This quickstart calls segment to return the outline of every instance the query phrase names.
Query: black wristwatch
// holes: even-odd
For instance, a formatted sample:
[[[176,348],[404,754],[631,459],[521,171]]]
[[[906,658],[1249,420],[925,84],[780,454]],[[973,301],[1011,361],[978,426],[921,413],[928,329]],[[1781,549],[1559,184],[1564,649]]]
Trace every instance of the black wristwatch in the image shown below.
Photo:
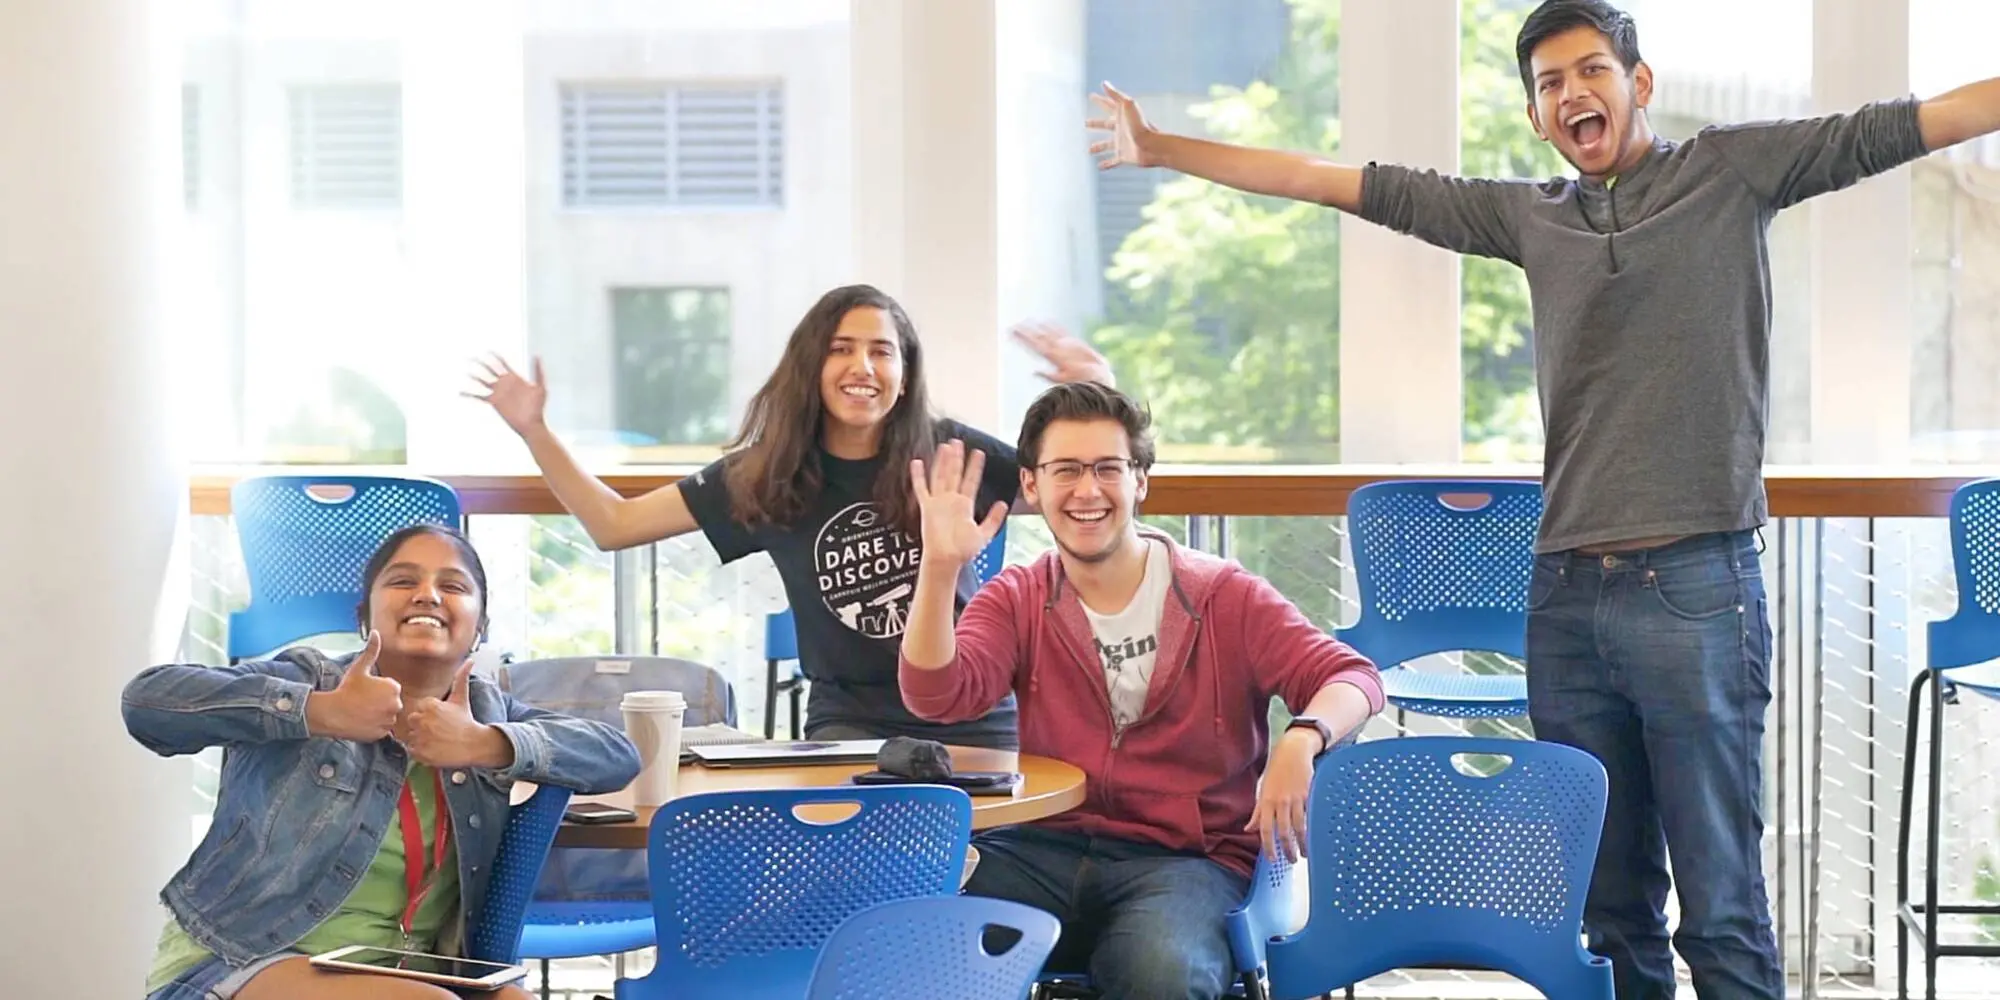
[[[1334,735],[1330,727],[1318,718],[1307,716],[1299,716],[1293,718],[1286,728],[1287,731],[1298,728],[1310,728],[1316,730],[1322,740],[1322,748],[1319,754],[1323,754],[1334,747]]]

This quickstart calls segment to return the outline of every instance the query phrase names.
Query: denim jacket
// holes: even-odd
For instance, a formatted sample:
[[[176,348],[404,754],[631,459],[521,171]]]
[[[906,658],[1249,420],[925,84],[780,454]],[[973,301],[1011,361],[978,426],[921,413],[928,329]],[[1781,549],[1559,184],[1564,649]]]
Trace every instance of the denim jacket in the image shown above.
[[[127,685],[121,702],[127,729],[142,745],[164,756],[191,754],[219,744],[226,749],[212,826],[185,866],[169,880],[160,896],[182,928],[197,942],[235,967],[290,947],[336,910],[352,892],[394,823],[409,757],[393,739],[366,743],[308,735],[305,710],[308,693],[337,688],[351,656],[331,659],[315,649],[293,647],[270,659],[223,667],[164,665],[144,670]],[[477,675],[469,686],[473,717],[496,725],[512,744],[515,763],[501,771],[462,767],[443,771],[462,890],[458,923],[441,947],[464,941],[467,922],[482,912],[492,867],[510,812],[509,791],[516,778],[596,794],[628,785],[640,768],[637,750],[617,728],[528,707]]]

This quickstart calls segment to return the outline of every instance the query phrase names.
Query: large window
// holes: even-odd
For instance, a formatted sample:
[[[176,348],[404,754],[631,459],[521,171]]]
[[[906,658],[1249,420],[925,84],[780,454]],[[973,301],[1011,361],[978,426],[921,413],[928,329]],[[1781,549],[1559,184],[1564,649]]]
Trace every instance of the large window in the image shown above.
[[[219,5],[182,0],[186,235],[180,259],[180,357],[188,361],[190,454],[202,462],[405,463],[432,472],[520,463],[524,454],[498,418],[458,396],[472,358],[496,351],[519,366],[539,356],[550,381],[549,423],[597,464],[662,457],[621,447],[620,442],[673,442],[712,454],[802,314],[825,289],[854,279],[850,0],[793,0],[780,4],[545,2],[505,5],[462,22],[383,4],[332,6],[265,0]],[[673,354],[699,384],[661,391]]]
[[[566,85],[562,91],[563,185],[565,204],[582,207],[776,205],[782,202],[784,129],[782,88],[777,84],[755,86],[660,84]]]
[[[1091,175],[1102,309],[1086,326],[1127,387],[1152,403],[1166,461],[1312,463],[1338,460],[1339,263],[1337,214],[1316,206],[1257,198],[1186,176],[1124,168]],[[1336,145],[1338,5],[1334,0],[1088,0],[1085,79],[1110,81],[1139,101],[1151,121],[1168,130],[1272,146],[1332,152]],[[1078,146],[1055,151],[1082,162],[1080,135],[1053,127],[1057,140]]]
[[[1642,56],[1654,70],[1656,90],[1648,115],[1656,133],[1682,141],[1708,125],[1804,115],[1811,110],[1812,0],[1624,0],[1618,5],[1635,17]],[[1539,461],[1543,430],[1532,371],[1532,321],[1525,282],[1518,269],[1499,262],[1467,259],[1463,273],[1464,457],[1470,461]],[[1536,0],[1462,0],[1461,150],[1465,173],[1507,177],[1549,177],[1574,171],[1529,131],[1513,48],[1522,21]],[[1810,441],[1811,326],[1810,216],[1802,206],[1779,214],[1770,231],[1773,313],[1769,461],[1805,462]]]
[[[2000,455],[2000,313],[2000,139],[1990,137],[1927,156],[1912,167],[1913,308],[1912,331],[1912,456],[1919,461],[1992,462]],[[2000,30],[2000,5],[1966,0],[1911,0],[1910,59],[1913,92],[1926,98],[1994,74],[1990,41]]]
[[[400,90],[396,85],[334,84],[293,87],[290,94],[291,131],[291,188],[293,205],[300,208],[395,208],[401,199],[402,131]]]
[[[611,290],[615,348],[616,433],[623,442],[638,447],[657,445],[719,445],[729,434],[730,296],[727,289],[653,288]]]
[[[1525,273],[1511,263],[1467,255],[1461,262],[1461,287],[1464,459],[1468,461],[1540,461],[1541,414],[1534,386],[1532,317]],[[1526,14],[1539,0],[1460,0],[1460,168],[1464,175],[1513,179],[1537,179],[1572,173],[1553,147],[1536,136],[1525,113],[1526,98],[1515,60],[1514,44]]]

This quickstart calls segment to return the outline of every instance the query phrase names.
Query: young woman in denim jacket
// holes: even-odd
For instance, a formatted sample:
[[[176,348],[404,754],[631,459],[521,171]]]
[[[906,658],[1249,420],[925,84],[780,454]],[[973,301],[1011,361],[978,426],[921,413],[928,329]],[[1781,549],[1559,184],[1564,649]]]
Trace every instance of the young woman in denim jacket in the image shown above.
[[[170,912],[146,988],[150,1000],[450,1000],[452,992],[403,978],[315,970],[305,956],[356,943],[456,955],[483,903],[517,779],[593,793],[622,789],[640,769],[637,751],[618,729],[527,707],[472,673],[468,657],[487,627],[485,570],[468,541],[450,529],[421,525],[392,534],[366,564],[359,618],[367,643],[360,653],[335,660],[303,646],[264,660],[225,667],[166,665],[145,670],[125,688],[122,713],[133,738],[161,755],[191,754],[219,744],[227,748],[213,821],[208,834],[161,894]],[[527,994],[512,987],[476,995],[504,1000],[526,1000]]]

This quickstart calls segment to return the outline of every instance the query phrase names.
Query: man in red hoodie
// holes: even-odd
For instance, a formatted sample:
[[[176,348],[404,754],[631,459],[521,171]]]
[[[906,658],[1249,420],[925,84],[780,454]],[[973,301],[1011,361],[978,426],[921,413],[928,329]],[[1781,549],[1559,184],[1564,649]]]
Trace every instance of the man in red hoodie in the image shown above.
[[[1270,585],[1231,562],[1184,548],[1135,521],[1154,454],[1149,415],[1132,398],[1093,382],[1051,387],[1026,411],[1019,442],[1022,491],[1049,523],[1058,549],[1029,565],[1010,567],[982,588],[953,627],[953,580],[996,532],[1007,510],[996,504],[981,521],[973,506],[984,457],[952,441],[911,468],[922,508],[923,555],[902,647],[900,682],[904,703],[919,717],[940,722],[977,718],[1011,692],[1018,695],[1021,751],[1065,760],[1087,775],[1086,802],[1067,813],[1026,826],[987,831],[975,841],[982,857],[965,891],[1040,907],[1065,922],[1052,968],[1086,969],[1106,998],[1221,997],[1233,977],[1224,917],[1243,898],[1259,848],[1296,859],[1303,842],[1314,759],[1383,707],[1376,667],[1314,625]],[[1274,743],[1266,730],[1269,699],[1279,695],[1298,717]]]

